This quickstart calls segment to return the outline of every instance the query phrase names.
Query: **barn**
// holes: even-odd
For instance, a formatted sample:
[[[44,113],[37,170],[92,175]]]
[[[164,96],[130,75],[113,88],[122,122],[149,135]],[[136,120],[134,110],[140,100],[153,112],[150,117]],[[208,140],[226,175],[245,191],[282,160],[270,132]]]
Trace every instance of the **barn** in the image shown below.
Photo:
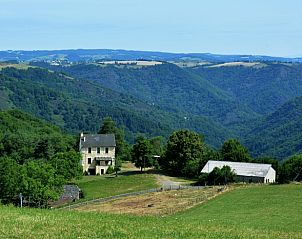
[[[273,168],[271,164],[249,163],[238,162],[222,161],[215,161],[211,160],[207,162],[207,163],[203,168],[201,172],[202,173],[210,173],[216,167],[220,168],[220,169],[224,166],[229,166],[236,174],[239,181],[244,182],[253,183],[251,182],[258,183],[274,183],[276,180],[276,172]]]

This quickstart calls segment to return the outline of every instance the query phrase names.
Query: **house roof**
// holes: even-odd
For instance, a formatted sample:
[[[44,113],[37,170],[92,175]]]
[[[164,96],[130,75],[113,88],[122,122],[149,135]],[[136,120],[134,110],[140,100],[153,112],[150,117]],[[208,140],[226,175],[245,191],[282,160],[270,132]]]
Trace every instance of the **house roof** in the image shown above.
[[[80,146],[81,148],[88,147],[114,147],[116,146],[115,135],[113,134],[82,134],[80,140]]]
[[[207,162],[207,163],[203,168],[201,172],[202,173],[209,173],[216,167],[221,168],[226,165],[230,167],[237,175],[242,176],[264,177],[265,177],[272,166],[271,164],[267,164],[249,163],[238,162],[222,161],[213,161],[211,160]]]

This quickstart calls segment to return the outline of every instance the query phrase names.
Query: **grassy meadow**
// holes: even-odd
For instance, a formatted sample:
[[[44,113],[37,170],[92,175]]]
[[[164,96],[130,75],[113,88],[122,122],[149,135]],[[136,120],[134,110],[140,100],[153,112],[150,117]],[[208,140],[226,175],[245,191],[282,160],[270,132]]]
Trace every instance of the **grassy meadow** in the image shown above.
[[[112,215],[111,214],[81,212],[57,210],[46,210],[8,207],[0,206],[0,238],[124,238],[210,238],[214,239],[254,238],[277,239],[302,238],[302,185],[274,185],[272,186],[251,186],[239,188],[225,193],[205,203],[178,214],[158,217],[150,216]]]
[[[83,191],[85,196],[84,200],[88,200],[96,198],[101,198],[131,192],[139,191],[147,189],[159,187],[153,174],[142,174],[138,172],[134,171],[135,172],[126,172],[120,173],[118,177],[116,177],[113,175],[89,176],[85,176],[81,179],[73,182],[79,186]]]

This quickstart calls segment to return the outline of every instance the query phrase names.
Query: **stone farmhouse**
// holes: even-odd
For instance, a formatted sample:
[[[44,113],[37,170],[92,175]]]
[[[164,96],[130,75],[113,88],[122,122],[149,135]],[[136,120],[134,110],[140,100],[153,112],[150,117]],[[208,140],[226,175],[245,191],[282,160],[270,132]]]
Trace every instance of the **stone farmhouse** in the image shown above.
[[[216,167],[220,168],[220,169],[224,166],[228,166],[236,173],[238,180],[242,182],[252,183],[275,183],[276,179],[276,171],[273,169],[271,164],[248,163],[239,162],[221,161],[213,161],[211,160],[207,162],[207,163],[203,168],[201,172],[202,173],[210,173]]]
[[[80,138],[79,146],[79,150],[82,156],[82,161],[81,163],[83,167],[83,172],[89,175],[98,175],[105,174],[109,166],[114,167],[115,165],[115,153],[116,143],[114,134],[87,134],[81,133]]]

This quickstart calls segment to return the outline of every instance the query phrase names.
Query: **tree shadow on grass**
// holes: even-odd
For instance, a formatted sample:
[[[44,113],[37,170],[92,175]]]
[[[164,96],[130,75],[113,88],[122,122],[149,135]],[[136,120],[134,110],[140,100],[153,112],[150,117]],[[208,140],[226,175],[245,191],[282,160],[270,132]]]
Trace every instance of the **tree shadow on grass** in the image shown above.
[[[121,171],[123,172],[119,172],[118,175],[125,176],[136,175],[141,174],[139,175],[144,174],[144,172],[138,171]]]

